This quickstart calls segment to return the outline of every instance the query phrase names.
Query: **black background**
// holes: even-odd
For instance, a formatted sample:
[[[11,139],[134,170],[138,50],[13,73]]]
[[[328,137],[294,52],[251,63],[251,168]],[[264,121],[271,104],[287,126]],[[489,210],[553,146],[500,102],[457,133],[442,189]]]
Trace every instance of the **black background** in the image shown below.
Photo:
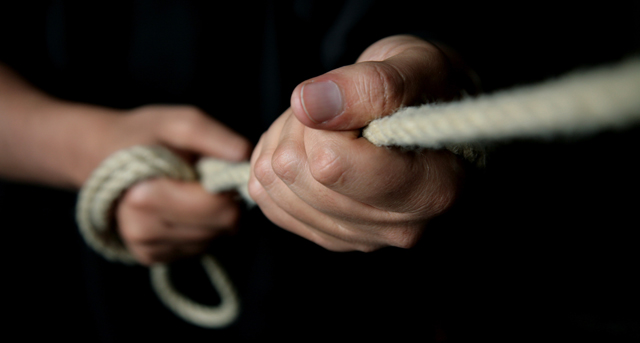
[[[162,340],[205,337],[286,338],[333,337],[418,337],[423,340],[468,341],[638,341],[640,335],[639,298],[637,232],[637,127],[592,135],[543,141],[520,140],[496,143],[485,170],[471,175],[466,194],[451,212],[431,223],[418,247],[410,250],[386,249],[373,253],[331,253],[268,224],[255,209],[250,211],[238,237],[217,241],[212,249],[227,267],[247,305],[241,321],[228,330],[217,332],[196,329],[177,321],[153,298],[143,268],[112,266],[84,247],[74,228],[73,209],[76,193],[9,182],[0,182],[0,227],[4,233],[3,305],[7,332],[31,338],[62,337],[70,341],[116,340],[141,337]],[[349,2],[366,13],[349,31],[342,45],[321,43],[339,18],[344,4],[315,1],[229,3],[160,1],[155,2],[51,2],[4,4],[0,7],[0,58],[45,91],[66,99],[128,109],[149,103],[187,103],[196,105],[254,141],[287,106],[290,93],[297,83],[341,65],[352,63],[366,46],[393,33],[411,33],[442,41],[457,49],[479,75],[487,92],[542,80],[573,70],[619,60],[639,51],[638,7],[604,3],[589,7],[541,3],[503,5],[434,4],[425,2]],[[185,289],[196,287],[204,280],[175,276]],[[134,32],[148,32],[137,43]],[[186,261],[182,273],[191,273]]]

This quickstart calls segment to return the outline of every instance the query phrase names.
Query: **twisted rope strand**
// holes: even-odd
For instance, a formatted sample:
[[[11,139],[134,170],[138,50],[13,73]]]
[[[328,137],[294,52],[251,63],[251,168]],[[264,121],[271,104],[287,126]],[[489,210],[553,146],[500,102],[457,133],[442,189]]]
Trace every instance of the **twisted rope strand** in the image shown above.
[[[628,125],[640,119],[640,57],[617,65],[580,73],[573,73],[561,78],[537,84],[446,104],[431,104],[401,109],[391,116],[372,121],[363,132],[363,136],[377,146],[417,146],[431,148],[440,148],[448,144],[471,143],[530,137],[550,137],[563,134],[585,133]]]
[[[199,304],[183,296],[173,287],[169,277],[169,270],[168,266],[162,264],[151,267],[151,283],[157,295],[164,304],[175,313],[186,321],[199,326],[209,328],[220,328],[228,326],[236,319],[239,314],[239,301],[235,289],[230,280],[217,260],[210,255],[202,255],[201,262],[213,286],[217,291],[221,301],[219,305],[214,307]]]

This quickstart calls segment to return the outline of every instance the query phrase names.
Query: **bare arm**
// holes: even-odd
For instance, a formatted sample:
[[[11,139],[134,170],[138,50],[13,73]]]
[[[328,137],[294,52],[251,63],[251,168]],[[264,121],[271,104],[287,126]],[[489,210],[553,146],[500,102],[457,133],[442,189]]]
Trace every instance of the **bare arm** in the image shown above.
[[[75,189],[79,188],[102,160],[116,150],[138,144],[161,144],[187,155],[216,157],[236,161],[248,158],[250,149],[248,141],[194,107],[158,105],[146,106],[130,110],[120,110],[65,101],[51,97],[30,85],[5,65],[0,64],[0,177],[28,182]],[[206,248],[209,241],[219,234],[234,228],[239,210],[230,195],[210,195],[199,184],[160,179],[142,182],[133,187],[123,196],[116,211],[118,230],[126,246],[141,263],[148,264],[168,261],[184,255],[197,254]]]
[[[0,177],[67,188],[79,188],[99,161],[118,145],[110,146],[107,141],[118,141],[114,129],[122,111],[64,101],[51,97],[32,86],[5,65],[0,63]]]

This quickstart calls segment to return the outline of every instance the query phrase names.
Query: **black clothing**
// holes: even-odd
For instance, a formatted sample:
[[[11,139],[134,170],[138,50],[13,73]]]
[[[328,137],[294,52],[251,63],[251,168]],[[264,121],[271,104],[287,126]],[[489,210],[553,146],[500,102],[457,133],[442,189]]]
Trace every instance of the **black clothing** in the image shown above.
[[[30,306],[43,306],[46,315],[39,319],[18,305],[10,326],[32,325],[43,329],[26,331],[26,336],[61,336],[83,340],[97,334],[104,342],[131,339],[266,338],[295,339],[347,337],[463,341],[489,337],[494,341],[520,341],[524,339],[625,341],[639,337],[637,281],[632,279],[640,255],[629,239],[635,202],[620,201],[622,196],[640,191],[630,157],[637,141],[634,128],[628,132],[606,132],[590,139],[553,142],[519,141],[497,147],[489,162],[489,167],[454,210],[432,222],[417,248],[406,250],[389,248],[373,253],[332,253],[270,224],[256,208],[244,214],[238,236],[216,240],[210,249],[230,273],[244,304],[239,321],[225,330],[204,330],[182,322],[160,304],[150,288],[146,268],[108,263],[84,246],[73,227],[74,194],[8,182],[0,184],[0,207],[4,210],[10,253],[20,256],[7,274],[13,289]],[[478,73],[486,91],[536,81],[573,69],[619,59],[640,47],[636,9],[625,11],[613,9],[532,8],[507,16],[485,4],[463,9],[450,5],[356,0],[333,2],[310,1],[220,2],[173,1],[91,2],[54,1],[1,5],[0,59],[44,91],[65,99],[125,109],[152,103],[194,104],[254,142],[288,106],[291,91],[302,81],[354,61],[367,46],[392,34],[409,33],[444,42],[460,51]],[[201,302],[215,303],[206,279],[193,261],[182,261],[174,268],[176,285]]]

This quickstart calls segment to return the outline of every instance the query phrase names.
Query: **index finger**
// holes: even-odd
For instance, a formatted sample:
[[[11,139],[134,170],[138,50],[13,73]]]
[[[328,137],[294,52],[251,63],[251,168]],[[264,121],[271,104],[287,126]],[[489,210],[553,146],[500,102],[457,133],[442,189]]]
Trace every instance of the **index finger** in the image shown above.
[[[186,182],[165,178],[159,178],[142,182],[131,188],[126,195],[128,200],[132,205],[144,210],[155,213],[165,221],[189,227],[203,227],[226,228],[233,227],[239,215],[239,210],[237,205],[229,194],[213,194],[206,192],[200,184],[193,182]]]

